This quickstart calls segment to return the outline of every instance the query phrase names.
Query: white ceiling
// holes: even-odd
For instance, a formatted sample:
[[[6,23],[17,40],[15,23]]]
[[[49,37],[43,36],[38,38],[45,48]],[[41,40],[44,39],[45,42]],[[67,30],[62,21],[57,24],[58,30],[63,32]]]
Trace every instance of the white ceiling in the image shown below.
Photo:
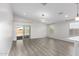
[[[31,19],[36,21],[40,21],[40,19],[44,18],[42,16],[43,13],[45,14],[45,17],[44,17],[47,20],[47,23],[55,23],[55,22],[59,22],[60,21],[70,20],[70,19],[73,19],[76,16],[76,4],[73,3],[49,3],[44,6],[41,3],[16,3],[16,4],[11,4],[13,8],[13,11],[15,15],[20,16],[20,17],[23,17],[27,19]],[[63,13],[62,15],[61,13]],[[67,16],[65,17],[65,16]],[[66,18],[67,17],[67,18]]]

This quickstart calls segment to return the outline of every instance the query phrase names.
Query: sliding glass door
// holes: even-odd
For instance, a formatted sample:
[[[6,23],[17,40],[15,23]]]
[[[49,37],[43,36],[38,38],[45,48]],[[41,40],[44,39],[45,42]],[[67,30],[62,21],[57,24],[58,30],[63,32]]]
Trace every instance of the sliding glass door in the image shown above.
[[[30,32],[31,28],[30,25],[17,25],[16,28],[16,34],[17,40],[22,39],[30,38]]]
[[[24,25],[24,38],[30,38],[30,33],[31,27],[28,25]]]
[[[16,34],[17,40],[24,38],[23,37],[23,26],[21,25],[17,25],[16,28]]]

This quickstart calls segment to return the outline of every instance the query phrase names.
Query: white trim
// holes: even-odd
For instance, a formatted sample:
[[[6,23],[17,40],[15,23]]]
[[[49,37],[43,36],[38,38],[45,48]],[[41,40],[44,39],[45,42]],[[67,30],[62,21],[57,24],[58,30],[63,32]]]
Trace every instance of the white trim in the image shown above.
[[[60,38],[50,37],[48,38],[54,39],[61,40],[74,43],[74,40],[70,40],[66,38]]]
[[[12,40],[10,47],[8,51],[7,56],[9,56],[10,51],[12,47],[13,42]]]

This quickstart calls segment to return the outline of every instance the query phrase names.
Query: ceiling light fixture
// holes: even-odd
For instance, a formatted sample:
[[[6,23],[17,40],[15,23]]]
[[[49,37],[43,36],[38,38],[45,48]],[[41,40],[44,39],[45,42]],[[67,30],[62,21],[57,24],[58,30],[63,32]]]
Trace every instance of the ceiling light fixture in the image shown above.
[[[43,12],[42,17],[43,18],[39,20],[41,20],[41,22],[46,22],[45,16],[46,16]]]
[[[24,16],[26,16],[26,13],[24,13]]]
[[[79,17],[78,10],[78,3],[76,4],[77,6],[77,16],[75,18],[76,21],[79,21]]]
[[[41,16],[43,17],[41,18],[47,18],[48,16],[49,15],[45,12],[42,12]]]
[[[65,14],[65,18],[68,18],[70,16],[66,15]]]
[[[43,13],[42,16],[45,16]]]
[[[41,15],[42,16],[40,20],[42,20],[40,21],[44,23],[47,22],[46,18],[47,20],[46,16],[47,18],[47,14],[43,12]],[[43,6],[44,9],[42,10],[45,10],[45,5],[46,7],[47,3],[41,3],[44,7]]]

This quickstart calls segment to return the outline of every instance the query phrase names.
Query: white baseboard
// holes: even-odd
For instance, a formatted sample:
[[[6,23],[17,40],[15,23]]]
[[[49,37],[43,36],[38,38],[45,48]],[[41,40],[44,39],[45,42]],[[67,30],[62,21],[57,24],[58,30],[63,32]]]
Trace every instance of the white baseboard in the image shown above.
[[[12,41],[9,49],[8,50],[7,56],[9,56],[10,51],[12,47],[13,41]]]
[[[71,40],[64,38],[57,38],[53,37],[49,37],[47,38],[54,39],[61,40],[73,43],[75,42],[72,40]]]
[[[46,37],[43,37],[39,38],[29,38],[32,39],[39,39],[48,38]]]

